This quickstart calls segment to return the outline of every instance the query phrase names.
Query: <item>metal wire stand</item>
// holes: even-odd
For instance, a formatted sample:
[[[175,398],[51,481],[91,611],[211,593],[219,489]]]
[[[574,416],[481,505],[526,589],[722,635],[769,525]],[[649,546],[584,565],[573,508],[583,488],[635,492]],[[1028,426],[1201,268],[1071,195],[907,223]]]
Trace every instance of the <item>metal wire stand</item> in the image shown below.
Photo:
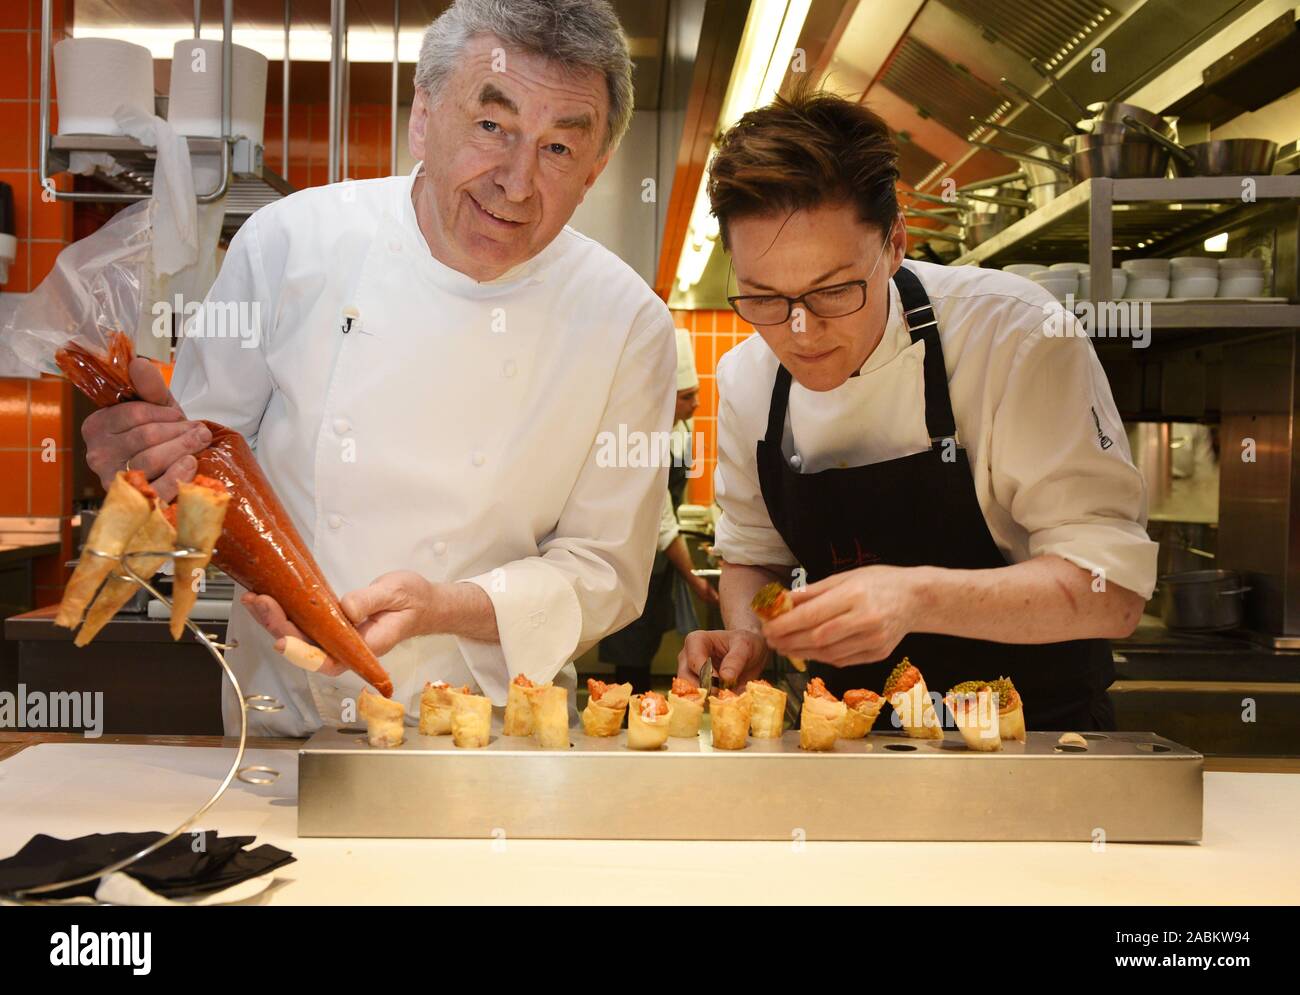
[[[205,803],[171,832],[133,854],[96,871],[73,878],[23,889],[0,896],[8,901],[26,905],[58,905],[64,902],[30,898],[103,878],[122,870],[174,840],[196,823],[223,795],[236,777],[247,783],[261,785],[273,783],[281,773],[263,764],[241,767],[246,747],[249,709],[262,712],[278,712],[285,707],[271,696],[256,694],[245,697],[238,680],[226,661],[222,651],[236,647],[234,642],[221,643],[202,631],[192,620],[186,619],[185,626],[214,658],[230,683],[240,704],[240,729],[238,745],[230,767],[220,783]],[[112,559],[120,569],[118,578],[136,583],[170,609],[172,603],[145,578],[135,573],[125,561],[134,557],[173,558],[200,554],[198,550],[181,548],[167,551],[141,551],[115,555],[96,550],[84,550],[82,555]]]

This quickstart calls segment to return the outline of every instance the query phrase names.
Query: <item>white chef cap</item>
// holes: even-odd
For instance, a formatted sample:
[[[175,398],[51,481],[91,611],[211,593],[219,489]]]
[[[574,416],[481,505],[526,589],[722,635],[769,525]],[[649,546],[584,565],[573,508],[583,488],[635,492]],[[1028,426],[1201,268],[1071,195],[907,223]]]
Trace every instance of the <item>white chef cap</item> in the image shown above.
[[[677,363],[676,374],[676,387],[678,391],[687,390],[698,387],[699,380],[696,368],[694,351],[690,334],[685,328],[676,328]]]

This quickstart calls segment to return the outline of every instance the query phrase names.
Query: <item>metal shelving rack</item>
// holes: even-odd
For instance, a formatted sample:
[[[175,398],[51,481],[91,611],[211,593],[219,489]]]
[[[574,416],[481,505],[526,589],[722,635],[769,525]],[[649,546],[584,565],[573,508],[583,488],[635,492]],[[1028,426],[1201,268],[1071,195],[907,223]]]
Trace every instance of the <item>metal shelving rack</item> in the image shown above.
[[[1129,254],[1140,252],[1159,255],[1161,244],[1204,228],[1219,227],[1243,211],[1243,181],[1252,180],[1254,200],[1300,200],[1300,176],[1097,179],[1086,180],[953,261],[952,265],[1001,265],[1054,257],[1060,261],[1088,259],[1091,271],[1092,303],[1112,299],[1112,270],[1116,253]],[[1191,302],[1154,300],[1150,311],[1154,328],[1273,328],[1300,327],[1300,303]]]
[[[129,137],[94,135],[50,135],[52,0],[42,0],[39,132],[39,180],[56,199],[64,201],[126,203],[147,199],[152,193],[152,179],[156,150]],[[199,204],[209,204],[226,197],[226,219],[241,222],[255,209],[294,191],[287,181],[264,165],[262,146],[253,144],[247,137],[231,135],[233,41],[232,36],[233,0],[223,0],[222,77],[222,135],[218,137],[187,137],[191,156],[220,160],[221,181],[215,189],[197,194]],[[47,183],[52,173],[68,169],[73,152],[108,153],[125,169],[113,178],[98,173],[99,178],[118,189],[107,191],[59,191]],[[199,3],[195,4],[195,36],[200,35]],[[289,54],[285,53],[285,74],[287,80]],[[286,36],[289,10],[286,3]]]

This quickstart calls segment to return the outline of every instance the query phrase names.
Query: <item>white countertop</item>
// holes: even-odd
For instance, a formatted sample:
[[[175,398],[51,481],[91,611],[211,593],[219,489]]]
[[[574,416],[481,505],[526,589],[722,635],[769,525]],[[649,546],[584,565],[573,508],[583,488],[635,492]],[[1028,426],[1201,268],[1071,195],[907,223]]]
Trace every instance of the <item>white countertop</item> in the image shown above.
[[[296,835],[297,754],[289,750],[261,750],[248,753],[246,763],[264,763],[284,772],[275,786],[234,785],[200,825],[226,835],[252,835],[290,851],[299,859],[278,873],[276,885],[254,902],[293,904],[489,903],[814,903],[1291,904],[1300,890],[1300,849],[1294,845],[1300,820],[1300,776],[1290,774],[1206,773],[1204,841],[1198,845],[1109,844],[1099,853],[1086,843],[883,843],[627,842],[612,841],[299,839]],[[66,837],[113,831],[170,830],[209,795],[231,761],[231,750],[217,748],[48,743],[30,747],[0,763],[0,855],[12,854],[37,832]]]

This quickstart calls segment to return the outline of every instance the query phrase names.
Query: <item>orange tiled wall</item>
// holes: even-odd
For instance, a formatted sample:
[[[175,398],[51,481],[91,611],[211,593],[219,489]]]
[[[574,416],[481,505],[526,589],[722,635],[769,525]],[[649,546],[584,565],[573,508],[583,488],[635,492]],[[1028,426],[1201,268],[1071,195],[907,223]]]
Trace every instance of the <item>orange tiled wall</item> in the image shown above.
[[[1,293],[24,293],[44,280],[61,248],[71,240],[72,210],[68,204],[44,201],[36,175],[40,142],[38,117],[41,79],[39,0],[0,0],[0,179],[13,187],[18,253]],[[71,556],[72,468],[72,389],[64,382],[0,378],[0,517],[61,517],[64,552],[36,560],[37,603],[46,605],[57,601],[66,575],[62,564]],[[54,35],[60,38],[71,19],[71,0],[54,0]],[[61,189],[69,188],[64,176],[57,182]]]
[[[697,370],[700,377],[699,407],[695,416],[695,432],[703,436],[704,473],[688,482],[688,500],[693,503],[709,505],[713,499],[713,475],[717,459],[717,413],[718,407],[715,371],[718,359],[728,350],[752,334],[753,328],[729,310],[673,311],[675,324],[690,331],[695,348]]]
[[[324,104],[303,105],[290,103],[289,131],[290,158],[287,179],[297,188],[328,183],[328,106]],[[390,174],[390,107],[386,104],[357,104],[350,107],[348,130],[348,177],[355,179],[382,177]],[[265,125],[264,160],[271,169],[283,175],[282,138],[282,106],[268,106]]]

